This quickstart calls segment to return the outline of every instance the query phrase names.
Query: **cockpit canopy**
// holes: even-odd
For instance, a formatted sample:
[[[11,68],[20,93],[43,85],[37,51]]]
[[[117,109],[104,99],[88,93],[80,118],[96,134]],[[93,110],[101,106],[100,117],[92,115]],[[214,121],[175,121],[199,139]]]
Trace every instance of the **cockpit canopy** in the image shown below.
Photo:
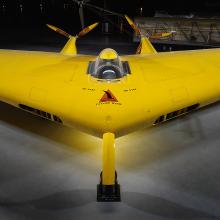
[[[99,79],[104,80],[112,80],[119,79],[130,73],[130,69],[128,63],[129,62],[122,62],[116,51],[112,49],[104,49],[97,58],[94,62],[90,62],[88,70],[88,73],[92,76]]]

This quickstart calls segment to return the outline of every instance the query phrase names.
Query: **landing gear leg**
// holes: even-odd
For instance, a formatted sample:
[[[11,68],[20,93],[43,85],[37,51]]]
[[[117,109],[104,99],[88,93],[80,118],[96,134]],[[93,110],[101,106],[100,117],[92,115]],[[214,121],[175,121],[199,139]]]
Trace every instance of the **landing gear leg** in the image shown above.
[[[100,176],[100,184],[97,185],[97,201],[100,202],[117,202],[121,201],[120,190],[120,186],[117,181],[117,174],[115,170],[115,137],[113,133],[105,133],[103,136],[103,157],[102,161],[103,163],[102,168],[102,172]]]

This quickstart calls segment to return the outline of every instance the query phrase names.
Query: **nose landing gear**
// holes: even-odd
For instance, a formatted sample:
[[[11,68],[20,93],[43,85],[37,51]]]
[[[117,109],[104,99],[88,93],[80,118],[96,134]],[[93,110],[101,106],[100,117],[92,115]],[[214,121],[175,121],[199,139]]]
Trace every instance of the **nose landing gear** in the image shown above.
[[[102,167],[102,171],[100,177],[100,184],[97,185],[97,201],[100,202],[119,202],[121,201],[120,190],[120,186],[118,183],[117,178],[117,174],[115,170],[115,137],[113,133],[105,133],[103,136],[103,150]]]
[[[104,185],[102,182],[102,172],[100,175],[100,184],[97,185],[97,201],[100,202],[120,202],[121,200],[120,190],[120,186],[117,181],[117,174],[115,171],[115,181],[114,185]]]

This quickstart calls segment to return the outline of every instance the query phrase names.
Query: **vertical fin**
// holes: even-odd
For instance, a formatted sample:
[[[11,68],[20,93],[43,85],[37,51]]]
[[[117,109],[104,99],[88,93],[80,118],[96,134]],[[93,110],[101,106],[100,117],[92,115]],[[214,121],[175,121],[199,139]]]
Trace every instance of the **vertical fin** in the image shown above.
[[[64,47],[61,51],[61,54],[70,55],[76,55],[77,53],[76,42],[77,38],[72,36],[70,38]]]
[[[141,42],[137,50],[137,54],[148,54],[157,53],[157,52],[151,43],[148,38],[144,37],[141,37]]]

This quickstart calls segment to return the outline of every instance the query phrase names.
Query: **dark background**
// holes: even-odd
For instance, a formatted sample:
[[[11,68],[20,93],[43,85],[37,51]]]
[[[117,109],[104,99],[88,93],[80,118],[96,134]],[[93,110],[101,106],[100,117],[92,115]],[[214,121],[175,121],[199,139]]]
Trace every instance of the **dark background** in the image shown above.
[[[1,27],[10,26],[38,26],[44,25],[46,23],[51,23],[68,27],[74,29],[78,29],[80,25],[78,13],[78,6],[70,0],[4,0],[0,0],[0,23]],[[127,14],[133,17],[140,15],[140,8],[143,8],[142,16],[154,16],[156,10],[165,11],[171,14],[188,14],[193,13],[205,16],[210,16],[219,15],[220,7],[220,1],[200,0],[202,1],[155,1],[139,0],[135,1],[119,0],[106,0],[106,7],[111,10],[124,14]],[[86,7],[85,12],[86,25],[94,21],[100,21],[103,19]],[[104,6],[104,0],[91,0],[90,3],[102,7]]]
[[[47,28],[45,24],[49,23],[59,27],[71,34],[75,35],[81,30],[81,26],[78,9],[78,5],[69,0],[0,0],[0,48],[7,49],[22,49],[30,45],[30,50],[50,50],[55,47],[57,51],[63,46],[66,41],[64,37],[58,35]],[[138,0],[134,1],[122,0],[90,0],[89,3],[100,7],[105,7],[109,10],[123,14],[127,14],[132,17],[141,16],[154,16],[157,11],[162,11],[171,15],[188,15],[192,13],[197,16],[208,17],[215,17],[220,15],[220,1],[214,0],[188,1],[190,0],[180,1],[156,1]],[[119,30],[116,26],[110,25],[110,31],[108,35],[108,40],[103,33],[103,24],[106,19],[102,16],[104,12],[100,12],[99,15],[89,8],[84,6],[85,26],[95,22],[100,22],[100,24],[94,31],[84,38],[80,39],[78,43],[85,43],[97,41],[97,45],[101,45],[98,49],[98,51],[106,47],[114,47],[115,41],[132,43],[132,31],[125,20],[123,19],[125,30],[131,33],[124,33],[120,34]],[[114,23],[118,23],[118,16],[107,15]],[[123,51],[126,46],[123,43],[121,46]],[[136,49],[136,44],[132,46]],[[95,48],[89,48],[89,50],[93,50]],[[129,53],[134,51],[133,49]]]

